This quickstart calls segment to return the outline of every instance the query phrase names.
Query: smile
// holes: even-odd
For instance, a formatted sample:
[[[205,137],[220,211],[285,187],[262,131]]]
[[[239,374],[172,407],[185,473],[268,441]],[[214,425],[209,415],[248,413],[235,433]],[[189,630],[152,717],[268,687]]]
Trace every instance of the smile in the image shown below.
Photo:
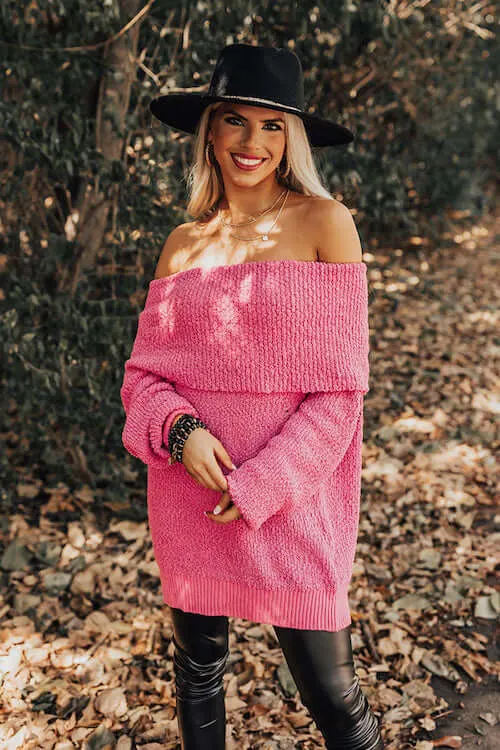
[[[265,158],[259,159],[242,157],[235,154],[231,154],[233,161],[238,168],[248,171],[252,171],[256,169],[266,160]]]

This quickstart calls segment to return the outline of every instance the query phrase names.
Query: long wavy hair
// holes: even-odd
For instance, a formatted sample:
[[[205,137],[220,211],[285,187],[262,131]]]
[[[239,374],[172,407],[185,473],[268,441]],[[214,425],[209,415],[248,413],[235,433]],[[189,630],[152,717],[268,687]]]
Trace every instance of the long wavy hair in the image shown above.
[[[215,112],[224,102],[216,102],[205,107],[196,129],[192,163],[188,171],[187,182],[189,198],[186,209],[189,214],[196,219],[208,216],[216,210],[220,200],[224,194],[223,183],[219,165],[209,166],[206,160],[205,153],[208,131]],[[334,199],[322,182],[315,163],[310,144],[302,119],[295,115],[285,112],[280,112],[284,119],[285,129],[286,150],[278,171],[287,174],[284,178],[277,172],[277,179],[280,184],[298,193],[332,199]]]

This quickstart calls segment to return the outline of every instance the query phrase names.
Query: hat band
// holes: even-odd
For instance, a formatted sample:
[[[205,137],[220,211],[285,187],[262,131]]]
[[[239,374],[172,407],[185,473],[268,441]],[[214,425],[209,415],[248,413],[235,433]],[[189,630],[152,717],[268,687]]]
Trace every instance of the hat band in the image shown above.
[[[222,95],[216,95],[222,98],[231,100],[238,99],[249,101],[255,101],[273,105],[278,106],[291,111],[299,112],[304,113],[301,109],[290,105],[286,105],[272,100],[264,99],[256,97],[252,97],[236,95],[228,95],[224,94]]]

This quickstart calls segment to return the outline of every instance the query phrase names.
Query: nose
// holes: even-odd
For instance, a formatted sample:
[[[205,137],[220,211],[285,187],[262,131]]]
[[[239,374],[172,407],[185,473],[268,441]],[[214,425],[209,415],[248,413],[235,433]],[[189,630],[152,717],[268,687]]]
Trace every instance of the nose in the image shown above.
[[[259,144],[261,139],[260,130],[260,123],[251,124],[249,121],[245,126],[242,133],[242,147],[246,148],[249,153],[259,153]]]

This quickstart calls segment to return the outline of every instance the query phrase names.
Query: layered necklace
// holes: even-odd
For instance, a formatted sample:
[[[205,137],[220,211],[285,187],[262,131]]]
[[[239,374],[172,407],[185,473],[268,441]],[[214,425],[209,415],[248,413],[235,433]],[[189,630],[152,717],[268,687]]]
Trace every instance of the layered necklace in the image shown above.
[[[287,189],[280,194],[271,206],[263,211],[256,217],[252,217],[248,220],[240,223],[232,223],[225,221],[222,215],[222,211],[219,215],[222,225],[227,228],[230,229],[254,223],[260,219],[264,215],[272,211],[282,197],[283,199],[276,217],[271,226],[264,234],[261,234],[251,238],[240,236],[231,231],[228,233],[233,237],[240,240],[250,242],[260,240],[267,241],[270,234],[278,221],[287,199],[290,189]]]

